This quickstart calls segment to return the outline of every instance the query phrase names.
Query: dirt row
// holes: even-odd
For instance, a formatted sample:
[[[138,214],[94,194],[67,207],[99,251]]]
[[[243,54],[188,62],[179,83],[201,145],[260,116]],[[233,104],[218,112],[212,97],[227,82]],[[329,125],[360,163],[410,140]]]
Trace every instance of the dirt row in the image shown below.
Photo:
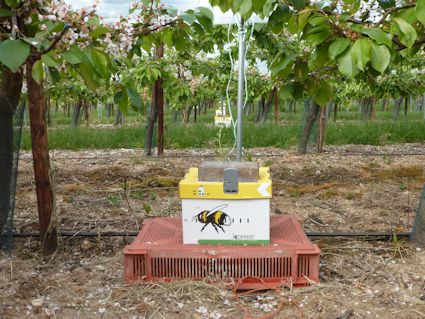
[[[276,291],[239,295],[225,288],[224,283],[214,283],[181,281],[170,284],[161,283],[137,285],[126,285],[123,281],[123,249],[133,238],[62,238],[59,252],[48,261],[41,258],[37,239],[15,239],[12,258],[4,255],[0,259],[0,318],[243,318],[267,316],[274,318],[338,318],[421,318],[425,316],[425,254],[422,248],[413,246],[402,240],[369,241],[365,240],[330,239],[315,241],[321,248],[321,283],[298,289],[289,286]],[[380,147],[356,146],[329,147],[324,154],[296,155],[294,151],[267,148],[246,150],[250,159],[270,167],[273,180],[272,214],[296,213],[302,220],[306,231],[411,231],[422,187],[425,182],[423,146],[418,143]],[[51,155],[55,178],[58,223],[62,230],[81,231],[133,231],[138,229],[145,219],[157,216],[178,216],[181,206],[178,196],[178,183],[190,167],[199,165],[202,160],[221,159],[213,150],[189,150],[167,151],[164,158],[142,156],[142,150],[93,150],[89,151],[54,151]],[[23,153],[20,164],[15,219],[15,232],[37,231],[37,213],[30,153]]]

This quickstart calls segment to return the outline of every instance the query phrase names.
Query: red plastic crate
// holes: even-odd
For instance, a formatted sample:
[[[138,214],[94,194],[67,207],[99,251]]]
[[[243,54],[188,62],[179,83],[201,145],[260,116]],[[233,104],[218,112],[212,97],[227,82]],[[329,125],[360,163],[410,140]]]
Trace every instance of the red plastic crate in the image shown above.
[[[295,215],[284,215],[280,216],[271,216],[271,223],[270,244],[263,246],[227,245],[182,245],[182,225],[181,218],[154,218],[145,221],[142,229],[137,237],[131,245],[127,245],[124,250],[124,274],[126,282],[131,283],[135,282],[160,280],[165,281],[184,279],[202,280],[207,278],[233,283],[238,282],[237,289],[256,289],[276,287],[286,284],[290,279],[293,285],[300,286],[319,281],[319,268],[320,250],[318,246],[311,243],[302,228],[298,219]]]

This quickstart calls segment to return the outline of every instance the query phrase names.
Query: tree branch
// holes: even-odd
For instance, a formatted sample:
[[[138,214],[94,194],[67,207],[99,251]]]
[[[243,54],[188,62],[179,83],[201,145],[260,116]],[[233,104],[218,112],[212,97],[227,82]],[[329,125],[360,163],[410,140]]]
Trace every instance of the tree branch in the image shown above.
[[[173,26],[178,20],[178,18],[174,18],[174,19],[167,23],[163,25],[150,26],[146,28],[141,28],[143,29],[138,32],[135,32],[134,35],[136,36],[140,36],[147,35],[168,26]]]
[[[393,7],[386,10],[384,12],[380,20],[372,25],[375,27],[378,26],[384,22],[388,15],[399,10],[406,9],[410,8],[415,7],[415,4],[408,4],[401,6],[397,7]]]
[[[393,40],[393,42],[397,44],[398,46],[396,50],[399,51],[407,48],[404,44],[403,45],[397,37],[394,37]],[[420,46],[424,44],[425,44],[425,37],[420,39],[419,39],[415,41],[412,47]]]
[[[65,25],[64,29],[58,34],[57,33],[49,47],[42,52],[41,54],[45,54],[49,52],[53,49],[54,49],[57,44],[62,38],[68,30],[70,27],[70,25]]]

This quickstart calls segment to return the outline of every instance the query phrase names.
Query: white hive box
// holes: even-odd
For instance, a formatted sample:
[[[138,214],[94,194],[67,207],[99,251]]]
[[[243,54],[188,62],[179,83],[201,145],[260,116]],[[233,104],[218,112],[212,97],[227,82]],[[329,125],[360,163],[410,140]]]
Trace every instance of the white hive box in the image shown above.
[[[179,185],[180,195],[182,204],[183,244],[244,244],[251,245],[268,244],[270,239],[270,200],[272,192],[272,184],[268,167],[257,168],[255,181],[245,181],[248,179],[244,173],[243,163],[235,162],[215,162],[212,170],[202,170],[200,181],[198,177],[199,168],[191,168]],[[237,167],[239,174],[237,192],[230,193],[224,191],[223,176],[223,168],[220,172],[220,166]],[[252,176],[249,171],[245,169],[245,173]]]

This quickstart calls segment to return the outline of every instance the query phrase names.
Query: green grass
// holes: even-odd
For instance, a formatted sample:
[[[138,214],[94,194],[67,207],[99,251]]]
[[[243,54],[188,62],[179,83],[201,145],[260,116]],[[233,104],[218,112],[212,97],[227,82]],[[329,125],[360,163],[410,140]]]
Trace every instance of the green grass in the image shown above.
[[[372,122],[358,123],[347,123],[340,125],[330,125],[327,132],[326,141],[327,144],[341,145],[344,144],[357,144],[378,145],[400,143],[421,142],[425,141],[425,122],[421,120],[410,121],[405,119],[404,121],[392,122],[382,122],[376,123]]]
[[[397,122],[365,122],[336,124],[329,122],[326,138],[326,144],[330,145],[355,144],[382,145],[387,144],[425,141],[425,122],[421,120],[404,120]],[[86,149],[142,148],[144,144],[145,128],[140,126],[101,129],[97,128],[86,128],[82,127],[74,129],[66,128],[57,128],[49,130],[49,144],[51,149],[67,149],[71,150]],[[219,142],[219,128],[203,124],[190,124],[186,126],[180,124],[167,124],[165,132],[165,148],[171,149],[188,148],[218,148],[220,144],[224,147],[231,147],[234,141],[232,128],[222,129],[220,143]],[[301,129],[299,125],[278,125],[271,122],[267,122],[263,124],[255,124],[249,123],[244,126],[244,146],[248,148],[257,147],[269,147],[287,148],[297,145],[298,139]],[[29,132],[26,128],[23,133],[22,149],[30,149],[30,139]]]

